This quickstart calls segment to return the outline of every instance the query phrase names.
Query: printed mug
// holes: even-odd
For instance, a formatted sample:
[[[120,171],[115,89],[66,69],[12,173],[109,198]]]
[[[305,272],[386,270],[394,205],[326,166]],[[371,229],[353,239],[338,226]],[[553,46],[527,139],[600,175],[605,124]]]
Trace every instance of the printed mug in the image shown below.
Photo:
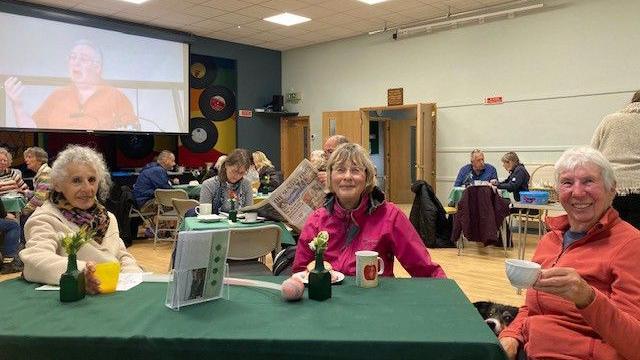
[[[356,285],[365,288],[372,288],[378,286],[378,275],[382,274],[384,270],[384,263],[375,251],[364,250],[355,252],[356,258]]]

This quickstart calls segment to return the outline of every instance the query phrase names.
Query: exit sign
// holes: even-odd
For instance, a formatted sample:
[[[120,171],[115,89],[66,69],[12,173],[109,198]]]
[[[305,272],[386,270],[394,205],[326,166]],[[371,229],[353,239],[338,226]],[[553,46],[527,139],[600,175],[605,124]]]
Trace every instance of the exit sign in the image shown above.
[[[497,96],[493,97],[489,97],[485,98],[485,102],[484,103],[488,105],[502,104],[503,103],[503,99],[502,96]]]
[[[239,110],[239,116],[242,117],[252,117],[252,111],[250,110]]]

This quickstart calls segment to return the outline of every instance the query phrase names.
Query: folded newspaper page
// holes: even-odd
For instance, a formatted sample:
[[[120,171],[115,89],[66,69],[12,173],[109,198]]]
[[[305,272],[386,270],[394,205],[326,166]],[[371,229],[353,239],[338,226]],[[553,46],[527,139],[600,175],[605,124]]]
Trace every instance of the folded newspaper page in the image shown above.
[[[324,202],[325,196],[324,187],[317,177],[317,171],[309,160],[304,159],[287,179],[264,200],[257,204],[239,209],[244,212],[251,211],[257,211],[259,215],[267,218],[284,222],[288,224],[300,232],[307,218],[312,211],[320,207]]]

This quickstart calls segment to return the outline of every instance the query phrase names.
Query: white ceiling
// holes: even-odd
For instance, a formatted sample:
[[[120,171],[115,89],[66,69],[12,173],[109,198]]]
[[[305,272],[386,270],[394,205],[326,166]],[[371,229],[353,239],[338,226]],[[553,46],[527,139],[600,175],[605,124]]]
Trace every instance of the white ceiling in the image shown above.
[[[386,25],[390,27],[422,21],[455,13],[515,2],[502,0],[391,0],[371,6],[356,0],[152,0],[140,5],[113,0],[28,0],[26,2],[40,4],[165,28],[173,29],[195,34],[201,36],[277,50],[285,50],[359,35],[382,28]],[[285,11],[312,18],[310,22],[288,27],[267,22],[262,19]]]

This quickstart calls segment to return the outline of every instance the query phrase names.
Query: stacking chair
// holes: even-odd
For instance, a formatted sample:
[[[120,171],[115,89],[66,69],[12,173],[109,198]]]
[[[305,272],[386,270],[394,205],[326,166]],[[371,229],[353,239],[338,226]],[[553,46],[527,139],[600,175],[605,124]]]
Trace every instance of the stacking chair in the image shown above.
[[[230,234],[228,255],[229,271],[232,276],[247,275],[272,275],[271,270],[266,266],[265,261],[266,255],[280,250],[280,244],[281,228],[274,224],[267,224],[262,226],[233,228],[230,229]]]
[[[187,192],[181,189],[155,189],[155,199],[158,205],[155,222],[154,239],[154,250],[156,245],[157,241],[176,241],[178,229],[177,227],[180,220],[179,216],[173,205],[173,199],[188,199],[188,195]],[[159,237],[161,231],[168,231],[172,235],[169,237]],[[165,225],[167,224],[175,224],[173,225]]]
[[[186,212],[191,209],[199,205],[199,201],[192,199],[184,199],[174,198],[172,201],[174,209],[175,209],[178,215],[179,222],[177,226],[178,231],[180,229],[185,217]]]
[[[156,214],[155,209],[151,210],[139,209],[134,198],[133,197],[131,187],[124,185],[121,188],[122,196],[127,198],[123,206],[128,206],[128,216],[130,219],[139,218],[142,220],[144,226],[149,229],[155,234],[155,228],[153,219]],[[136,233],[132,234],[133,238],[137,238],[137,233],[137,228],[131,230],[136,232]]]

